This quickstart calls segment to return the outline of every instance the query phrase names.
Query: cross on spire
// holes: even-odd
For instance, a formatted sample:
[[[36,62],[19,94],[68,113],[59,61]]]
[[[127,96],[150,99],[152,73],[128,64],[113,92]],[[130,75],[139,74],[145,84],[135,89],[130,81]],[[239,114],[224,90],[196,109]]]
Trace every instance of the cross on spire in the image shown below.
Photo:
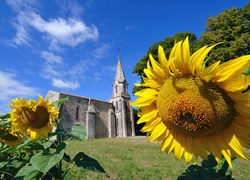
[[[120,48],[117,49],[118,53],[118,61],[120,61]]]

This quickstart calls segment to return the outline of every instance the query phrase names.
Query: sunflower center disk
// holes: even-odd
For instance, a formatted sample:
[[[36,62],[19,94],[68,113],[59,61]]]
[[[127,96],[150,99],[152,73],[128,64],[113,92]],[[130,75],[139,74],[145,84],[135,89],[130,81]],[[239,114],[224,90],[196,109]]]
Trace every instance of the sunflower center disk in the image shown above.
[[[169,77],[165,82],[159,92],[157,100],[157,106],[159,110],[160,116],[162,117],[163,121],[168,127],[178,131],[180,133],[186,134],[194,136],[210,135],[218,133],[228,126],[231,122],[235,119],[236,113],[233,100],[216,84],[212,82],[206,82],[202,80],[199,77],[191,76],[177,78],[175,77]]]
[[[4,133],[5,135],[6,136],[2,136],[1,139],[8,141],[14,141],[18,139],[18,138],[9,133],[8,131],[0,130],[0,133]]]
[[[37,106],[36,109],[36,111],[32,111],[31,109],[27,108],[23,108],[22,111],[22,121],[27,124],[29,124],[30,127],[35,128],[40,128],[44,126],[48,123],[49,119],[49,114],[46,108],[45,108],[41,106]]]

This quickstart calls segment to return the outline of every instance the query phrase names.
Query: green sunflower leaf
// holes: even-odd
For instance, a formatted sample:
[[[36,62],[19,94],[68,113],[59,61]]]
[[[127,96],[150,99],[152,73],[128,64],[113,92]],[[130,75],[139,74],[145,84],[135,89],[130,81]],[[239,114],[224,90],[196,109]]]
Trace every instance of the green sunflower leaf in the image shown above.
[[[242,74],[246,75],[250,75],[250,67],[248,67]]]
[[[67,98],[60,99],[53,102],[51,102],[57,106],[55,107],[58,107],[59,108],[62,103],[63,105],[63,103],[68,101],[68,99],[69,101],[71,97],[65,97]]]
[[[26,165],[28,166],[25,166],[19,170],[17,174],[14,176],[13,180],[23,180],[38,179],[42,176],[42,173],[38,170],[36,169],[32,166]]]
[[[35,154],[30,160],[31,165],[36,169],[45,174],[53,167],[57,165],[62,159],[63,158],[66,145],[66,144],[62,142],[63,143],[58,144],[56,152],[52,154],[48,152],[43,152]]]
[[[0,115],[0,119],[4,119],[3,120],[5,119],[9,119],[11,115],[8,113],[6,114]]]
[[[74,124],[72,127],[71,131],[65,131],[65,136],[68,138],[72,138],[77,139],[82,141],[86,140],[86,127],[85,129],[82,125],[78,124]]]
[[[201,166],[197,165],[192,165],[187,168],[178,178],[178,180],[190,180],[195,179],[199,180],[208,179],[212,179],[229,180],[233,180],[232,173],[226,160],[225,159],[224,157],[221,162],[222,163],[217,164],[216,160],[215,160],[213,155],[210,154],[208,157],[208,160],[203,160]],[[234,160],[235,159],[232,159],[232,163]]]

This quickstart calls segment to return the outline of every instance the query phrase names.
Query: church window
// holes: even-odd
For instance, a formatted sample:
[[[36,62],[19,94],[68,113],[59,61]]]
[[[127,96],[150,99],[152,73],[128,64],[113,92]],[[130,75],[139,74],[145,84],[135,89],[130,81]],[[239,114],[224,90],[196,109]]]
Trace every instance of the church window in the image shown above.
[[[79,116],[79,106],[77,106],[76,109],[76,120],[78,120]]]
[[[118,110],[118,102],[116,102],[116,110]]]
[[[115,87],[115,91],[117,94],[117,84]]]

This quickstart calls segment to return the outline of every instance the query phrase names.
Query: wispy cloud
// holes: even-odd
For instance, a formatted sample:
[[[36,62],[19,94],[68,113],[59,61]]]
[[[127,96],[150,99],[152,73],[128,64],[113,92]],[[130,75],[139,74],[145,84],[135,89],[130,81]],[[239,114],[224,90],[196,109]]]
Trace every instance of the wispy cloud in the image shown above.
[[[64,14],[68,14],[73,17],[77,17],[81,16],[84,12],[84,8],[76,1],[71,1],[73,0],[67,1],[63,1],[59,0],[58,2],[57,0],[57,3],[60,8],[61,13]]]
[[[77,1],[58,1],[57,5],[61,8],[56,14],[58,18],[44,18],[39,9],[40,8],[39,1],[34,0],[30,1],[22,0],[8,0],[7,2],[15,14],[15,18],[11,22],[16,32],[15,37],[12,38],[11,42],[13,46],[27,45],[33,48],[33,44],[38,44],[46,49],[46,50],[41,51],[40,56],[44,60],[41,65],[42,69],[40,72],[40,76],[50,81],[54,87],[62,88],[75,89],[80,87],[82,83],[86,83],[89,78],[95,81],[99,81],[106,75],[99,72],[103,72],[110,73],[111,71],[105,71],[105,66],[103,69],[99,61],[109,55],[111,45],[107,43],[101,43],[97,41],[99,37],[98,28],[93,24],[87,24],[80,18],[84,13],[84,8],[79,5]],[[74,47],[89,40],[98,42],[94,44],[95,49],[90,50],[87,55],[83,55],[82,59],[73,59],[75,60],[64,59],[62,53],[67,53],[67,49],[66,46]],[[38,37],[42,37],[42,39],[36,39]],[[44,47],[44,42],[47,43]]]
[[[80,82],[79,84],[78,80],[81,79],[81,75],[83,72],[83,67],[79,64],[75,66],[68,65],[63,62],[63,58],[62,57],[51,52],[45,51],[41,52],[41,57],[46,60],[45,61],[43,65],[43,69],[41,73],[41,76],[46,79],[50,80],[53,86],[59,88],[72,89],[76,89],[80,87]]]
[[[26,44],[24,45],[29,45],[32,40],[32,33],[33,31],[42,33],[43,38],[48,41],[50,50],[60,50],[62,46],[69,46],[73,47],[88,40],[97,40],[99,36],[98,28],[94,25],[88,25],[84,23],[81,19],[74,17],[70,17],[66,19],[61,17],[56,18],[47,20],[43,19],[40,14],[37,13],[32,6],[34,4],[31,4],[26,1],[22,1],[20,0],[16,1],[10,0],[12,1],[8,1],[9,6],[15,11],[17,15],[15,19],[12,23],[16,31],[16,36],[12,40],[12,44],[16,46]]]
[[[40,56],[44,59],[45,59],[45,62],[43,64],[43,68],[41,72],[41,76],[46,79],[51,79],[51,81],[53,77],[60,77],[62,76],[64,71],[63,70],[63,61],[61,57],[62,56],[55,55],[54,53],[46,51],[42,51]]]
[[[41,57],[45,59],[46,61],[46,63],[51,64],[56,64],[54,63],[61,64],[62,62],[62,58],[59,56],[53,54],[53,53],[46,51],[42,51],[41,53]]]
[[[37,97],[38,94],[40,94],[40,90],[38,88],[29,86],[24,84],[23,82],[19,81],[17,76],[14,72],[4,71],[0,71],[0,93],[1,95],[0,100],[0,104],[2,104],[0,107],[0,114],[5,113],[4,111],[8,109],[8,105],[11,101],[12,99],[17,98],[25,97],[26,98],[32,98]]]
[[[65,45],[71,46],[73,47],[88,40],[96,40],[98,37],[98,31],[96,27],[94,25],[88,26],[82,21],[77,19],[72,18],[64,19],[63,18],[51,19],[48,21],[46,21],[40,17],[41,16],[34,13],[29,13],[27,17],[27,21],[28,25],[45,34],[46,37],[52,46],[49,47],[53,48],[54,46]]]
[[[52,78],[54,79],[52,80],[53,86],[61,88],[74,89],[78,88],[79,86],[80,88],[80,84],[76,81],[73,82],[69,81],[64,81],[61,79]]]
[[[101,59],[107,56],[108,56],[108,52],[110,48],[110,45],[106,43],[103,44],[99,47],[95,49],[93,53],[93,57],[96,59]]]

